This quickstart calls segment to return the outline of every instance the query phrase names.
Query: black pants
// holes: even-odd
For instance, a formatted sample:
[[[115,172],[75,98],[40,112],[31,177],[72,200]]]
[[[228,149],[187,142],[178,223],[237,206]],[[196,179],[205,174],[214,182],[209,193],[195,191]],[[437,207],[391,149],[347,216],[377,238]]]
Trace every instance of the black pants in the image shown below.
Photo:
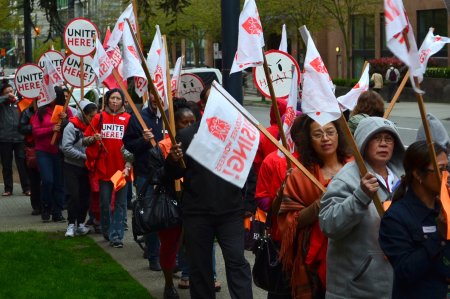
[[[243,219],[239,213],[217,216],[201,216],[185,215],[183,218],[183,223],[186,245],[187,256],[190,267],[190,292],[191,298],[214,299],[215,295],[212,261],[212,255],[211,255],[214,239],[217,239],[221,247],[225,264],[226,274],[229,292],[232,299],[252,299],[252,282],[250,266],[244,256],[244,230]]]
[[[30,168],[26,167],[27,170],[30,183],[30,188],[31,194],[30,198],[31,204],[33,210],[41,210],[41,204],[42,206],[40,195],[40,185],[41,181],[40,174],[39,170],[36,168]]]
[[[14,142],[0,142],[0,155],[2,166],[2,170],[4,185],[4,192],[13,192],[13,174],[12,170],[13,152],[14,154],[15,162],[18,170],[22,191],[25,192],[29,191],[30,189],[29,181],[25,165],[25,158],[24,143],[22,142],[12,143]]]
[[[85,222],[87,212],[89,208],[90,198],[90,186],[87,168],[77,166],[70,164],[64,162],[64,185],[67,202],[68,218],[69,224],[73,224],[77,223],[78,225]]]

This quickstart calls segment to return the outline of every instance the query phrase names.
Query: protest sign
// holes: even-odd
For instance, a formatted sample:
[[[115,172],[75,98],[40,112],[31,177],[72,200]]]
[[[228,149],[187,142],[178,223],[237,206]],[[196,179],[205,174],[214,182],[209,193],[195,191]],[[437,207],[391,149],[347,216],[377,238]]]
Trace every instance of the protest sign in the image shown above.
[[[17,92],[21,94],[24,98],[34,98],[38,97],[40,93],[41,83],[43,79],[43,72],[41,68],[36,64],[32,64],[28,63],[21,66],[17,71],[14,80]]]
[[[64,41],[66,46],[70,51],[72,53],[78,56],[86,56],[92,53],[95,49],[95,36],[99,37],[99,32],[95,24],[89,20],[84,18],[75,18],[70,21],[66,26],[64,32]]]
[[[204,84],[200,77],[194,74],[189,73],[185,73],[180,76],[180,85],[178,88],[178,92],[180,96],[184,98],[188,101],[192,101],[197,102],[200,100],[200,94],[201,92],[204,88]]]
[[[62,70],[62,74],[67,83],[75,87],[81,87],[81,79],[80,81],[81,72],[80,68],[81,62],[81,57],[76,55],[72,54],[66,57],[63,62]],[[91,56],[82,57],[84,61],[83,86],[85,87],[90,85],[96,80],[96,75],[93,68],[92,69],[93,60]]]

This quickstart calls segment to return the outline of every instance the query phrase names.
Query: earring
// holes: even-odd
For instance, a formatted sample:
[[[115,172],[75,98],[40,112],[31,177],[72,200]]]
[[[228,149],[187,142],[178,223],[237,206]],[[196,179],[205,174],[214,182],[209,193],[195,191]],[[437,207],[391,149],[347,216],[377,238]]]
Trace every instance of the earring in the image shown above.
[[[420,178],[419,183],[422,184],[422,180]]]

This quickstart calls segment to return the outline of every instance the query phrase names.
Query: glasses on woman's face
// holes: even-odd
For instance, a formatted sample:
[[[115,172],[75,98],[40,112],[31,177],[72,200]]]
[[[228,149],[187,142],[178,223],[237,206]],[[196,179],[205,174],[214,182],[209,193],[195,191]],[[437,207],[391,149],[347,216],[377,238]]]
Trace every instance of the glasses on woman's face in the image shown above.
[[[324,131],[315,131],[311,136],[312,139],[315,140],[320,140],[324,138],[326,136],[330,138],[331,137],[333,137],[337,135],[337,130],[331,128]]]
[[[374,140],[379,144],[380,144],[384,141],[386,144],[390,145],[394,143],[394,139],[391,135],[387,134],[378,134],[380,135],[376,135],[371,139]]]
[[[449,169],[448,165],[444,165],[439,167],[439,171],[442,175],[442,172],[447,171],[449,171]],[[426,171],[430,173],[434,173],[436,171],[433,169],[428,169],[427,167]]]

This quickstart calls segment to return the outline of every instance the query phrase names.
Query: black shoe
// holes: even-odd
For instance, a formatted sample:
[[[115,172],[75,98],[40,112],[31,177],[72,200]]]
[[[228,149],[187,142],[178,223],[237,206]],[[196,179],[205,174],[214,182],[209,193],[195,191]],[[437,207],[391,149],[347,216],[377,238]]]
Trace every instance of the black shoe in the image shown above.
[[[41,218],[44,223],[50,222],[50,214],[44,211],[43,213],[42,211]]]
[[[62,215],[56,215],[58,216],[53,216],[52,218],[53,222],[63,223],[67,221],[66,220]]]
[[[39,215],[41,214],[41,210],[37,209],[33,209],[32,213],[30,214],[34,216]]]
[[[149,269],[152,271],[160,271],[162,270],[160,265],[159,261],[149,261]]]
[[[120,241],[114,241],[110,243],[110,246],[114,248],[123,248],[123,243]]]
[[[164,293],[163,298],[166,299],[178,299],[180,298],[176,289],[174,286],[170,286],[172,287],[166,288],[164,289]]]
[[[109,236],[107,234],[103,234],[103,236],[106,241],[110,241]]]

